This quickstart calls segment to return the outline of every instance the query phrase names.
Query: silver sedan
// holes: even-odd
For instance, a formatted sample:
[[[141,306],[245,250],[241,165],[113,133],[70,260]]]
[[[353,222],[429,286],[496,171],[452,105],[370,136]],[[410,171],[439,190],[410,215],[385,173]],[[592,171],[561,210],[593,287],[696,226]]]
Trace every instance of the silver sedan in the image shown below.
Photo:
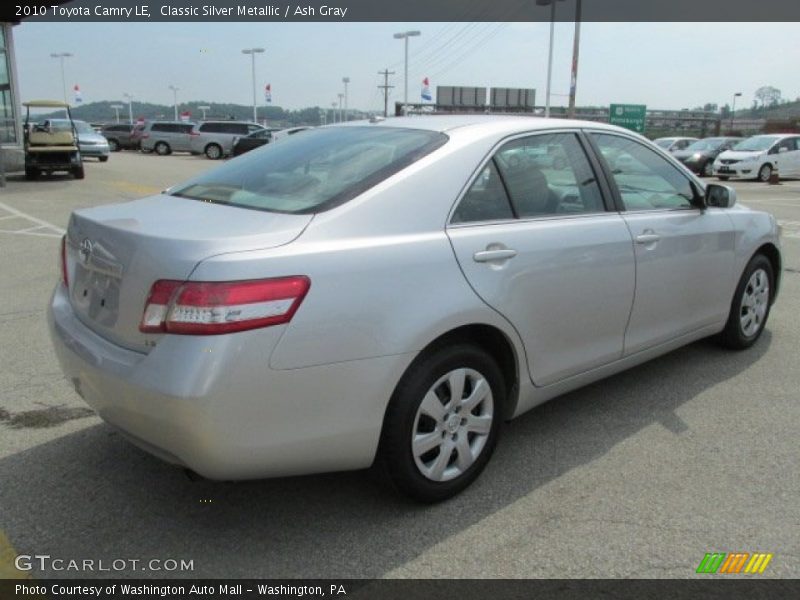
[[[752,346],[763,331],[779,285],[781,264],[778,228],[772,216],[740,206],[732,189],[698,180],[669,155],[640,136],[619,128],[586,122],[483,116],[407,117],[318,128],[252,152],[154,197],[73,212],[62,248],[62,274],[48,311],[52,337],[63,371],[77,392],[109,423],[146,451],[212,479],[258,478],[380,466],[400,491],[422,501],[441,501],[468,486],[487,464],[505,421],[566,392],[710,335],[734,350]]]

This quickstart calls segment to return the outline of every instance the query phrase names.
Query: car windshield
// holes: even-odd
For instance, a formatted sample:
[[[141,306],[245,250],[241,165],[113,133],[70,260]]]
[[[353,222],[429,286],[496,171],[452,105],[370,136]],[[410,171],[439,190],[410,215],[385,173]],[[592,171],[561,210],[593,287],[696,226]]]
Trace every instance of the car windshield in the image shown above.
[[[731,150],[738,151],[762,151],[767,150],[776,142],[778,138],[771,136],[754,136],[743,141],[734,146]]]
[[[725,139],[721,138],[709,138],[707,139],[699,140],[693,143],[686,148],[686,151],[697,152],[712,150],[716,150],[725,143]]]
[[[50,119],[50,126],[53,131],[70,131],[71,129],[70,121],[66,119]],[[95,133],[94,129],[86,122],[74,120],[73,122],[78,133]]]
[[[672,138],[661,138],[663,139],[658,139],[654,141],[656,145],[664,149],[666,149],[670,147],[674,141],[674,139]]]
[[[424,130],[365,126],[349,126],[311,130],[303,135],[290,137],[280,144],[268,144],[171,190],[170,195],[266,211],[300,214],[320,212],[341,204],[360,194],[444,144],[448,138],[442,133]]]

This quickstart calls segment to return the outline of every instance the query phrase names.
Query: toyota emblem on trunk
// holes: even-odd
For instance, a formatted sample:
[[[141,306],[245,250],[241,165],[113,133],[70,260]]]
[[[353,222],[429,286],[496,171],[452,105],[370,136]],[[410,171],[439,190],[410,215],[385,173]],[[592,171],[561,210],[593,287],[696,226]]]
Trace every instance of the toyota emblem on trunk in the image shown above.
[[[84,264],[88,264],[90,258],[93,250],[93,244],[90,239],[84,238],[81,243],[79,248],[79,252],[81,259]]]

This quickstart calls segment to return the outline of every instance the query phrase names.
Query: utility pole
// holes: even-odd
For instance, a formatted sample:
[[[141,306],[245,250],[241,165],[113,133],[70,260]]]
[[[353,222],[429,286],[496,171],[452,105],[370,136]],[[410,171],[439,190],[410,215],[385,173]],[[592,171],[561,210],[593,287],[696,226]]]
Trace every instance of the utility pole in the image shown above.
[[[576,92],[579,56],[580,40],[581,14],[581,0],[576,0],[575,30],[574,34],[573,53],[568,114],[568,118],[574,119],[576,112]]]
[[[389,89],[396,87],[388,85],[388,79],[389,75],[393,75],[396,73],[393,71],[388,71],[388,68],[383,71],[377,73],[384,76],[384,84],[376,86],[383,90],[384,98],[384,117],[388,117],[388,97]]]

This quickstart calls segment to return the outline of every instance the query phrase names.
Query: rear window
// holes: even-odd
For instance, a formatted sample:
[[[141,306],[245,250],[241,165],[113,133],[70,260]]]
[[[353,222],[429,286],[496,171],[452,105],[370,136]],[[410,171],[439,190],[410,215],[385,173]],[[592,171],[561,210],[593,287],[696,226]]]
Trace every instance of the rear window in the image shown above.
[[[171,195],[205,201],[273,212],[306,214],[324,211],[346,202],[443,145],[448,139],[443,133],[421,130],[384,127],[354,127],[311,129],[301,136],[294,136],[279,144],[270,144],[235,159],[216,169],[173,189]]]
[[[246,123],[242,123],[232,122],[228,123],[222,122],[216,123],[206,123],[202,124],[199,130],[206,133],[220,133],[241,134],[245,134],[249,133],[248,127]]]

